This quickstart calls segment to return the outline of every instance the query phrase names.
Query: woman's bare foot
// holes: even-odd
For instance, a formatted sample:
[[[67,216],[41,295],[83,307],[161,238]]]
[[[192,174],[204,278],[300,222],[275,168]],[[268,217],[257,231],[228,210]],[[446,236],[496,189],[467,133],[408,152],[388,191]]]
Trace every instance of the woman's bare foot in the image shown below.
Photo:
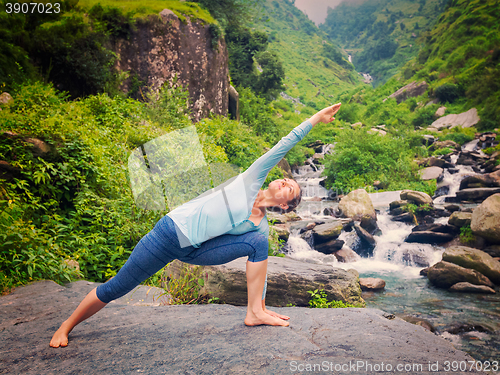
[[[285,315],[282,315],[272,311],[268,310],[265,308],[264,307],[264,312],[271,316],[276,317],[283,320],[287,320],[291,318],[290,317]]]
[[[266,313],[262,310],[258,311],[257,313],[247,310],[247,315],[244,321],[245,325],[250,326],[264,325],[281,326],[289,326],[289,323],[279,318]]]
[[[68,329],[65,325],[65,323],[63,323],[59,329],[55,332],[51,340],[49,345],[52,347],[64,347],[68,345],[68,337],[69,333]]]

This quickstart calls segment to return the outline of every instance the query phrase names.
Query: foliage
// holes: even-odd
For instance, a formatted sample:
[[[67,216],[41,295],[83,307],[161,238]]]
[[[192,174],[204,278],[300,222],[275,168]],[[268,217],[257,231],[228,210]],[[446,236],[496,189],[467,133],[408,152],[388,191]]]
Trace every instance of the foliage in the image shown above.
[[[37,279],[49,278],[59,282],[78,276],[95,281],[104,281],[115,274],[125,261],[135,245],[166,212],[142,211],[136,207],[129,186],[127,171],[127,162],[130,151],[154,138],[180,127],[191,124],[187,113],[186,92],[177,87],[166,86],[146,103],[102,94],[77,101],[68,101],[66,95],[57,92],[51,85],[33,83],[20,86],[17,92],[11,92],[15,103],[0,111],[0,121],[6,131],[15,132],[16,136],[0,136],[0,157],[20,172],[9,180],[0,180],[0,232],[3,238],[0,242],[0,277],[3,286],[9,287]],[[225,125],[227,131],[218,132],[216,124],[198,133],[208,163],[229,162],[223,145],[232,153],[232,163],[249,164],[262,153],[261,139],[251,135],[247,127],[225,119],[219,121]],[[36,138],[46,143],[52,151],[41,155],[28,140]],[[64,265],[63,259],[72,259],[80,262],[81,272],[79,276]],[[221,147],[212,142],[211,133],[219,134]],[[240,144],[239,134],[245,134],[249,144]]]
[[[469,128],[456,127],[449,129],[445,129],[443,132],[444,135],[439,138],[443,141],[451,140],[462,146],[462,145],[475,139],[475,132],[476,132],[474,128]]]
[[[449,83],[445,83],[435,89],[434,94],[440,101],[442,104],[447,102],[452,103],[457,99],[461,97],[464,93],[462,88],[455,84]]]
[[[476,238],[471,229],[470,225],[467,225],[460,228],[460,241],[464,244],[471,244],[475,242]]]
[[[435,150],[432,154],[432,156],[436,156],[447,155],[454,152],[455,150],[451,148],[446,147],[444,148]]]
[[[273,256],[284,257],[285,255],[280,251],[284,244],[283,240],[279,239],[278,233],[273,229],[272,225],[274,225],[274,221],[269,221],[268,219],[269,229],[269,245],[268,254],[269,256]]]
[[[355,307],[354,305],[340,301],[333,300],[328,302],[326,293],[323,289],[317,290],[307,292],[312,295],[308,305],[312,308],[340,308]]]
[[[180,274],[178,278],[174,278],[166,277],[164,280],[164,285],[165,293],[160,296],[167,295],[171,297],[171,304],[196,304],[207,300],[208,296],[200,294],[201,289],[204,285],[205,281],[203,277],[203,269],[201,266],[191,265],[183,263],[180,269]]]
[[[196,2],[209,11],[212,16],[219,22],[223,29],[226,29],[236,27],[241,27],[245,26],[251,16],[253,6],[255,2],[244,0],[198,0]]]
[[[280,92],[284,89],[282,83],[285,77],[285,73],[283,66],[276,53],[267,51],[263,51],[256,56],[256,62],[260,65],[262,72],[257,77],[257,79],[253,85],[254,91],[260,93],[265,97],[269,99],[276,98]]]
[[[336,139],[335,154],[325,156],[325,168],[324,173],[327,177],[326,182],[326,187],[345,193],[358,188],[363,188],[367,185],[371,185],[377,180],[389,183],[388,190],[394,190],[398,184],[405,183],[408,188],[412,186],[417,187],[420,181],[417,175],[417,166],[412,164],[413,153],[408,140],[402,137],[381,136],[367,133],[363,128],[353,130],[345,130],[337,135]]]

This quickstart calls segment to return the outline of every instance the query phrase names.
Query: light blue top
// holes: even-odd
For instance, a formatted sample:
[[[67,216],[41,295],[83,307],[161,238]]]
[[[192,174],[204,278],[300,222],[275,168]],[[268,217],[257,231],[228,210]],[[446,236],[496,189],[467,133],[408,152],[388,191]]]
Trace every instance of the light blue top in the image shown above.
[[[227,233],[236,235],[256,230],[268,236],[269,230],[266,216],[256,227],[249,219],[252,208],[258,193],[271,169],[283,158],[290,149],[306,136],[313,126],[309,121],[305,121],[280,140],[274,147],[259,158],[244,172],[232,178],[218,186],[209,190],[192,200],[172,210],[168,215],[176,223],[178,236],[181,247],[191,246],[198,247],[204,242],[210,239]]]

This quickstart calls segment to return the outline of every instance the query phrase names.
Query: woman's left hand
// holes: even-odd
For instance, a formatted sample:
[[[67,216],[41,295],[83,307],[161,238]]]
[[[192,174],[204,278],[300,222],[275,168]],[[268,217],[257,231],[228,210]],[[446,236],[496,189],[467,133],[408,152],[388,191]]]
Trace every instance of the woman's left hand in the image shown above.
[[[338,111],[340,109],[341,103],[338,103],[334,105],[326,108],[325,108],[314,115],[309,120],[313,126],[314,127],[318,122],[329,123],[335,120],[334,116]]]

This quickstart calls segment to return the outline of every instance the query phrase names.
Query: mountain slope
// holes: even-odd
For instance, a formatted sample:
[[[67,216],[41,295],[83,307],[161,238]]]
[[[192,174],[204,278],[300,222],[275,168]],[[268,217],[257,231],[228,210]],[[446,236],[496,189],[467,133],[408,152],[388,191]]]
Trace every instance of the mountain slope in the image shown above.
[[[338,47],[327,40],[327,36],[322,32],[298,9],[290,2],[286,0],[263,1],[260,11],[260,20],[254,23],[254,28],[267,32],[270,40],[269,49],[277,53],[284,65],[286,76],[285,85],[287,94],[296,98],[300,98],[301,102],[315,108],[321,108],[336,100],[340,92],[348,90],[361,83],[361,76],[355,72],[346,55],[341,53]]]
[[[320,28],[327,33],[331,40],[342,46],[348,53],[352,54],[352,60],[357,70],[369,73],[374,79],[374,85],[383,83],[396,73],[400,67],[417,54],[419,50],[417,39],[421,32],[430,29],[442,11],[446,2],[445,0],[372,0],[364,3],[343,3],[334,9],[329,9],[327,18]]]
[[[417,58],[406,65],[402,72],[403,78],[425,80],[431,84],[431,94],[438,97],[442,102],[452,102],[457,101],[463,103],[464,109],[474,106],[479,107],[482,120],[479,128],[488,129],[499,125],[500,116],[500,4],[497,0],[452,0],[450,5],[440,17],[435,27],[429,32],[424,35],[425,43]]]

